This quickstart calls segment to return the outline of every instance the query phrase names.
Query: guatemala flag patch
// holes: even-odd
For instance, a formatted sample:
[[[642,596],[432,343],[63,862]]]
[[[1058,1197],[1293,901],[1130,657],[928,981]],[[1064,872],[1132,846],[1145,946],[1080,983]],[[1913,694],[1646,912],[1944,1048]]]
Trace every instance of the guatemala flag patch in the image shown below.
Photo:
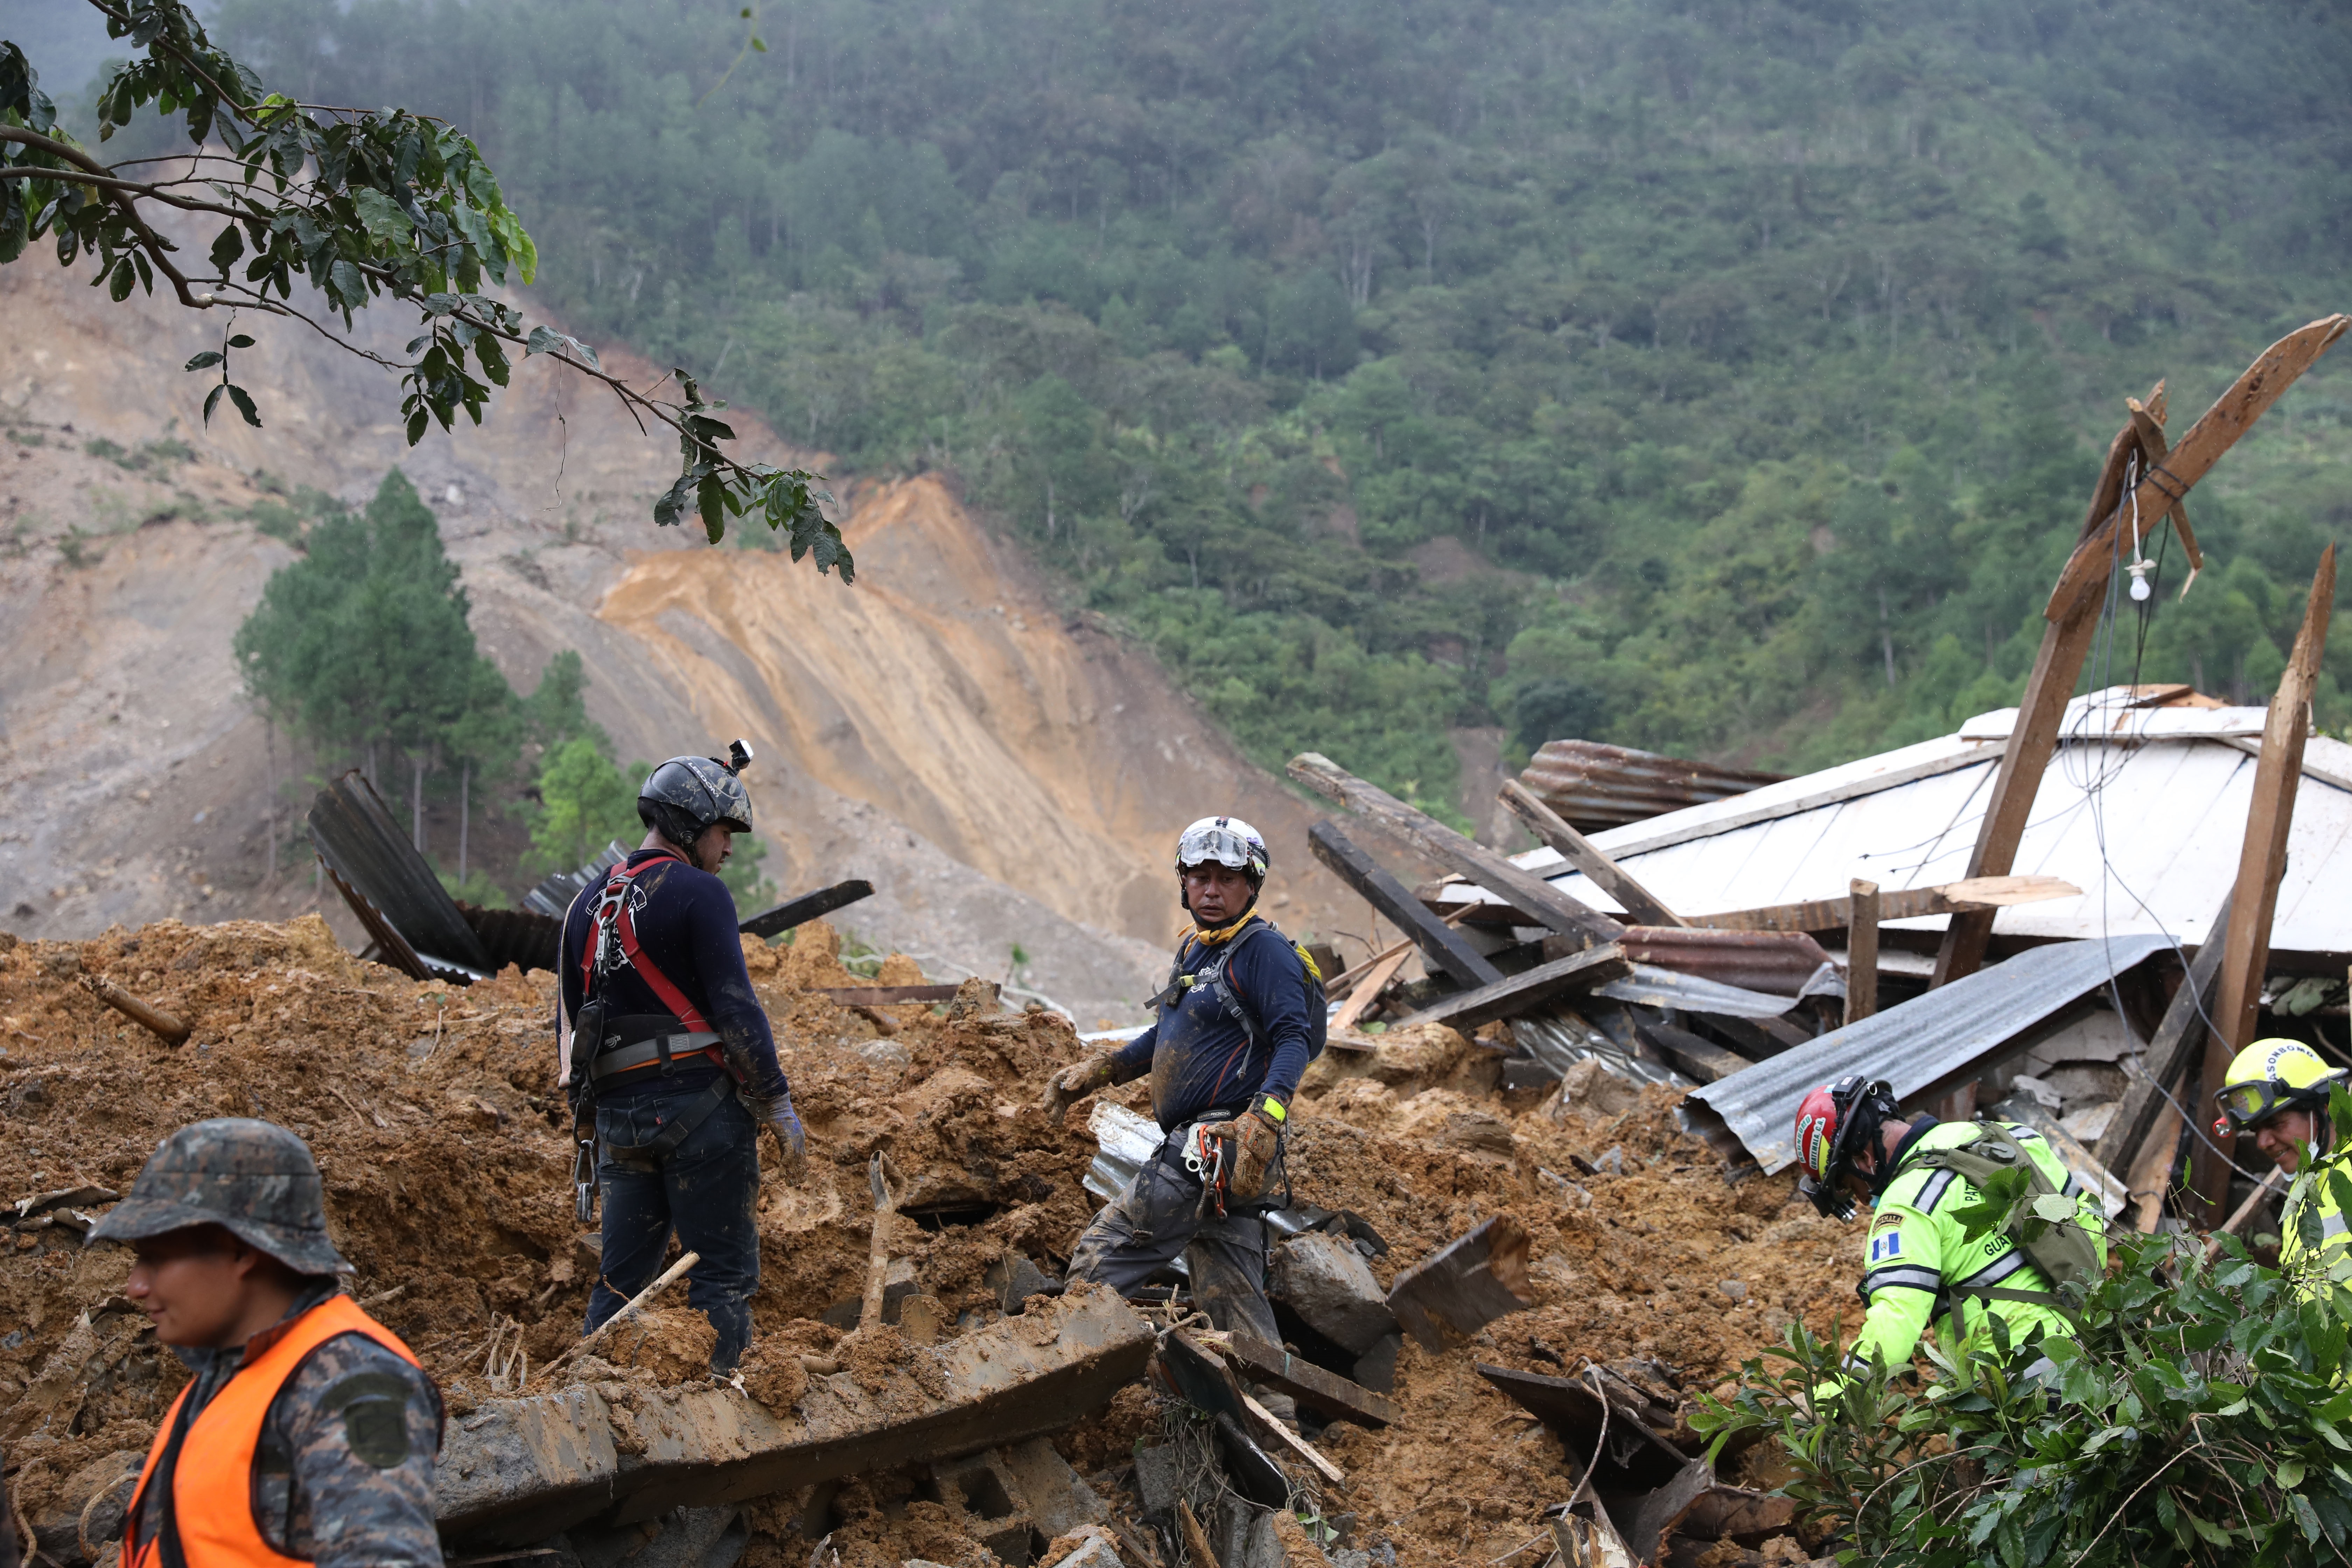
[[[1871,1237],[1869,1251],[1869,1262],[1874,1267],[1896,1259],[1901,1256],[1901,1237],[1899,1230],[1889,1229]]]

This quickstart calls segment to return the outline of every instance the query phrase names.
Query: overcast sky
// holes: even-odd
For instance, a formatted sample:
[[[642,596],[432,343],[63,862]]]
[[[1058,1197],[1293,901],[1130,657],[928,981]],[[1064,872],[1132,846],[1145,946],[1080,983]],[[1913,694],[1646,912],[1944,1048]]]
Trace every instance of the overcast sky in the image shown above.
[[[37,74],[43,89],[60,103],[79,100],[105,59],[129,58],[128,43],[108,39],[103,16],[84,0],[0,0],[0,38],[18,44]]]

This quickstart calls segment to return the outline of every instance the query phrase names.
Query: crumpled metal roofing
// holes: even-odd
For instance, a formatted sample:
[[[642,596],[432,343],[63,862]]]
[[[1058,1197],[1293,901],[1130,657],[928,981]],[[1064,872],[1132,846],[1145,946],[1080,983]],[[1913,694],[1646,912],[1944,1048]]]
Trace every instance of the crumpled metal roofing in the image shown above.
[[[362,774],[352,769],[319,792],[308,817],[313,846],[348,902],[383,951],[386,960],[415,978],[477,979],[496,972],[493,959],[456,903]]]
[[[1540,747],[1518,782],[1581,832],[1591,833],[1743,793],[1781,780],[1785,775],[1732,769],[1582,740],[1553,740]]]
[[[2042,945],[1694,1090],[1682,1104],[1683,1122],[1735,1163],[1750,1157],[1769,1175],[1795,1163],[1794,1119],[1805,1093],[1852,1072],[1889,1081],[1898,1100],[1909,1104],[1967,1080],[2065,1024],[2076,1006],[2113,979],[2173,944],[2161,935],[2145,933]]]

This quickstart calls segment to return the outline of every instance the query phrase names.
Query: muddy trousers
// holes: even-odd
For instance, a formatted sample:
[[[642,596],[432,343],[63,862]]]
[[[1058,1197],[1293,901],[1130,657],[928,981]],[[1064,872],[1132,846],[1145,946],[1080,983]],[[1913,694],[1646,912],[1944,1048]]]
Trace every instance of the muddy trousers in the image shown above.
[[[1265,1292],[1269,1260],[1269,1230],[1257,1215],[1202,1216],[1202,1182],[1184,1168],[1179,1143],[1171,1137],[1142,1167],[1123,1191],[1100,1211],[1080,1237],[1071,1258],[1067,1279],[1102,1283],[1126,1295],[1182,1254],[1189,1273],[1192,1302],[1220,1330],[1237,1330],[1272,1345],[1283,1341]],[[1288,1396],[1266,1394],[1261,1400],[1280,1415],[1292,1414]]]
[[[590,1300],[585,1326],[593,1331],[660,1274],[673,1230],[681,1248],[700,1255],[687,1281],[688,1304],[707,1316],[717,1333],[712,1370],[731,1373],[748,1345],[751,1331],[751,1301],[760,1281],[759,1239],[755,1216],[758,1185],[758,1124],[739,1096],[730,1095],[709,1113],[673,1152],[644,1169],[616,1164],[612,1151],[652,1143],[673,1117],[703,1093],[700,1083],[686,1090],[656,1089],[597,1107],[603,1213],[601,1276]]]

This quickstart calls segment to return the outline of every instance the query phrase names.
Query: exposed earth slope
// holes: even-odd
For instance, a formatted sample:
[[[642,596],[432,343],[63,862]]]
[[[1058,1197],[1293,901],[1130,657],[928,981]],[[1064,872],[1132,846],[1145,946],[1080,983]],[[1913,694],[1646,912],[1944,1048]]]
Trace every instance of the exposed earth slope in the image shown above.
[[[1306,854],[1304,806],[1232,749],[1149,660],[1100,625],[1058,612],[1018,551],[992,536],[937,479],[859,484],[843,494],[844,525],[860,563],[854,587],[762,550],[711,549],[649,522],[673,451],[579,377],[529,361],[481,426],[403,447],[393,382],[297,324],[240,320],[260,344],[239,358],[238,379],[257,389],[267,427],[197,421],[204,384],[177,368],[224,325],[139,296],[118,307],[63,272],[31,264],[0,273],[0,416],[10,427],[0,458],[0,861],[10,872],[0,922],[26,935],[85,936],[114,921],[294,912],[315,894],[299,844],[266,886],[269,776],[278,776],[281,826],[298,817],[307,784],[347,760],[289,754],[241,698],[229,638],[289,548],[239,520],[264,473],[357,500],[398,463],[439,511],[483,647],[521,690],[561,648],[583,653],[591,710],[627,762],[751,737],[768,873],[788,889],[862,875],[880,891],[845,919],[861,938],[1001,977],[1017,943],[1031,958],[1023,978],[1094,1022],[1146,993],[1176,921],[1164,860],[1175,829],[1207,810],[1238,810],[1267,830],[1285,877],[1273,912],[1292,930],[1332,931],[1339,890]],[[737,419],[751,452],[803,462],[755,421]],[[511,855],[515,830],[478,822],[477,856]],[[457,826],[446,808],[428,822],[428,845],[446,862]],[[605,363],[642,383],[655,371],[617,353]],[[147,448],[165,437],[187,443],[186,460]]]

